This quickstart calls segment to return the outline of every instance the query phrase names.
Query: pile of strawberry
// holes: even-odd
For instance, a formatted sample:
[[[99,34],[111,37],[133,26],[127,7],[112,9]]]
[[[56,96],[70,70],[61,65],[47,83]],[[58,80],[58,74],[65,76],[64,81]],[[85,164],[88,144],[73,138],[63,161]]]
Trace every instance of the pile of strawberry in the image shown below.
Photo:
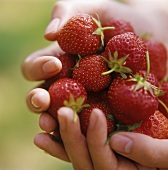
[[[136,34],[132,25],[127,21],[115,18],[106,23],[102,24],[92,16],[87,14],[78,14],[70,19],[60,31],[56,34],[56,39],[61,49],[65,52],[63,55],[57,56],[62,63],[62,68],[61,73],[45,81],[51,98],[51,104],[48,112],[57,120],[57,111],[60,107],[65,106],[72,108],[74,111],[74,121],[76,121],[78,114],[80,121],[82,133],[86,136],[92,110],[95,108],[102,110],[107,121],[108,136],[114,132],[122,130],[138,132],[157,138],[165,139],[168,138],[168,115],[167,111],[168,101],[168,82],[163,81],[166,75],[167,52],[164,44],[148,37],[141,37]]]

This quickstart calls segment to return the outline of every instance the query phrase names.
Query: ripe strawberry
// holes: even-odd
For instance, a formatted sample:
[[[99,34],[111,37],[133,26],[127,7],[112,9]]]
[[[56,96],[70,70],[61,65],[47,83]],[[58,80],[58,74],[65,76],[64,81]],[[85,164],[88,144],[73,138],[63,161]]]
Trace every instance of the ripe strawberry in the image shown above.
[[[81,130],[82,132],[85,136],[87,135],[87,131],[90,121],[90,117],[91,113],[94,108],[98,108],[98,109],[102,110],[102,111],[105,115],[107,122],[107,130],[109,135],[115,128],[115,122],[108,117],[109,114],[111,114],[111,110],[108,105],[107,102],[103,101],[104,102],[99,102],[94,104],[90,104],[90,106],[85,108],[79,113],[79,117],[81,126]]]
[[[152,73],[154,73],[158,78],[158,80],[162,80],[165,77],[167,69],[167,52],[166,48],[163,43],[155,40],[149,39],[148,38],[145,42],[147,47],[148,53],[149,51],[150,61],[151,69],[150,69]]]
[[[112,114],[121,122],[128,125],[140,122],[140,121],[144,120],[154,113],[154,111],[158,109],[158,101],[157,97],[153,95],[153,90],[150,84],[146,81],[138,76],[132,79],[127,78],[125,79],[119,77],[113,80],[108,92],[108,98],[109,104],[112,110]]]
[[[50,95],[51,101],[51,103],[48,111],[56,120],[57,118],[57,111],[60,107],[65,106],[72,108],[76,113],[80,111],[81,108],[82,110],[82,105],[85,104],[85,103],[87,99],[87,94],[84,88],[80,83],[75,80],[68,78],[64,78],[56,81],[51,85],[48,91]]]
[[[83,58],[79,61],[77,65],[74,69],[73,74],[73,79],[75,79],[79,81],[85,88],[88,91],[99,91],[106,88],[110,84],[111,80],[111,76],[109,74],[107,75],[102,75],[102,73],[108,71],[108,67],[107,64],[102,57],[103,56],[97,55],[92,55]]]
[[[159,100],[161,100],[168,108],[168,82],[167,81],[165,82],[161,82],[160,85],[160,89],[162,93],[163,91],[163,93],[160,97],[159,95]],[[159,107],[158,110],[161,111],[168,119],[168,113],[166,109],[165,109],[161,103],[159,103]]]
[[[107,27],[108,27],[112,26],[116,28],[113,30],[105,30],[104,33],[104,43],[107,44],[110,39],[116,35],[122,34],[128,32],[134,32],[134,29],[130,23],[124,20],[120,19],[115,19],[115,18],[110,20],[102,26]]]
[[[104,45],[104,36],[103,32],[104,28],[101,27],[101,23],[99,22],[94,18],[90,15],[86,14],[78,14],[69,19],[67,23],[64,26],[56,35],[56,39],[58,43],[62,49],[64,51],[71,54],[79,54],[83,56],[94,54],[96,53],[101,46],[102,45]]]
[[[156,110],[150,117],[143,121],[139,127],[133,130],[133,132],[137,132],[139,133],[148,135],[154,138],[163,139],[168,139],[168,120],[160,111]]]
[[[111,72],[116,71],[114,72],[124,73],[128,73],[132,71],[134,75],[138,71],[142,70],[146,70],[147,65],[146,58],[146,54],[147,50],[146,46],[144,42],[139,36],[132,32],[128,32],[118,35],[117,35],[110,39],[105,49],[104,56],[109,62],[108,63],[109,67],[111,68]]]
[[[66,53],[63,54],[56,57],[61,61],[62,65],[62,68],[60,72],[56,75],[46,80],[45,79],[45,83],[46,87],[51,87],[49,86],[57,80],[63,78],[71,78],[72,76],[72,70],[74,67],[76,63],[77,57],[78,56],[68,54]]]

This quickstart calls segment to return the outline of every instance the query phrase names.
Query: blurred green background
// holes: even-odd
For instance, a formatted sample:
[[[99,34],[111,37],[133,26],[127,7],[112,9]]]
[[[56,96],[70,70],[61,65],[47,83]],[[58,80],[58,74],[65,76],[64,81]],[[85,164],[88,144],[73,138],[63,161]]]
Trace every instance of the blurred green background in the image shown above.
[[[41,131],[38,125],[38,120],[39,116],[30,112],[25,103],[25,97],[28,91],[38,83],[33,82],[29,82],[23,78],[20,68],[22,62],[31,52],[44,47],[50,43],[43,38],[43,34],[48,23],[49,23],[51,11],[55,0],[0,0],[0,89],[1,87],[0,94],[0,170],[69,170],[73,168],[67,163],[52,157],[39,149],[33,144],[33,139],[35,135]]]

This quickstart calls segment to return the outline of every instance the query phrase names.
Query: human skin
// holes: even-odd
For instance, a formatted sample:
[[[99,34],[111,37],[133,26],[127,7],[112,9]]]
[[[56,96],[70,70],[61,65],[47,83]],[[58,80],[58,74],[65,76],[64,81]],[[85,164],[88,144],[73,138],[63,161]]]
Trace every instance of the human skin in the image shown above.
[[[71,109],[67,108],[61,108],[58,112],[58,119],[60,126],[60,133],[64,143],[64,145],[55,142],[51,140],[49,133],[58,128],[58,124],[46,111],[50,104],[50,98],[48,92],[41,88],[35,88],[28,93],[26,101],[29,108],[32,112],[42,113],[39,120],[39,126],[46,132],[38,134],[33,141],[38,147],[44,150],[53,156],[72,163],[74,169],[82,170],[83,166],[87,170],[94,169],[98,170],[109,169],[115,170],[120,169],[128,169],[130,170],[139,168],[140,169],[146,169],[167,168],[168,166],[166,159],[168,155],[168,151],[167,147],[168,141],[155,139],[145,135],[125,132],[115,134],[111,137],[109,145],[105,145],[106,137],[101,135],[106,133],[106,128],[100,128],[102,127],[106,127],[106,123],[105,119],[102,119],[103,114],[100,110],[95,109],[92,114],[87,136],[86,138],[81,134],[79,121],[75,124],[73,123],[72,118],[73,113]],[[44,34],[45,38],[50,41],[55,41],[55,35],[55,34],[66,22],[70,17],[79,12],[83,12],[95,15],[96,12],[100,17],[101,21],[109,20],[111,16],[124,19],[131,22],[138,35],[148,32],[152,32],[154,38],[165,43],[167,45],[168,43],[167,24],[167,15],[163,12],[155,7],[147,6],[145,11],[141,9],[140,4],[138,7],[137,3],[123,4],[108,0],[94,0],[90,1],[84,0],[79,1],[75,0],[67,0],[63,1],[58,1],[55,5],[53,9],[50,22]],[[56,42],[50,45],[50,46],[35,52],[28,56],[24,61],[22,65],[22,72],[26,79],[33,81],[43,80],[57,74],[62,68],[61,62],[54,56],[56,56],[63,52]],[[118,153],[116,157],[113,151]]]

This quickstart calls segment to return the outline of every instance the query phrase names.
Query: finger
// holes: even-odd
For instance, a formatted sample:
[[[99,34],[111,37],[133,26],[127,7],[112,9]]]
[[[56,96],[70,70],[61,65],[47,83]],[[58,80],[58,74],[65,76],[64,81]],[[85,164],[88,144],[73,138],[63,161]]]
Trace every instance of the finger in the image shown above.
[[[142,165],[149,167],[167,168],[168,166],[167,158],[168,156],[168,149],[167,144],[168,146],[168,140],[163,140],[151,138],[150,136],[144,135],[137,133],[124,132],[120,132],[118,133],[113,135],[110,140],[110,145],[113,150],[118,153],[141,164]]]
[[[52,12],[52,15],[51,20],[45,32],[44,37],[49,40],[52,41],[56,40],[56,32],[62,28],[69,19],[73,16],[78,13],[85,13],[90,14],[94,16],[97,16],[95,15],[96,13],[99,14],[99,12],[102,16],[102,7],[106,2],[104,3],[105,0],[91,0],[93,1],[85,0],[80,0],[80,2],[78,1],[60,1],[56,2]]]
[[[159,170],[157,169],[161,170],[165,170],[164,169],[156,168],[152,168],[144,166],[135,162],[134,163],[135,165],[138,170]]]
[[[79,120],[77,117],[77,121],[74,121],[74,112],[69,108],[64,107],[58,110],[58,117],[60,128],[61,137],[63,141],[65,148],[70,159],[74,168],[75,169],[86,170],[93,170],[92,163],[90,159],[90,156],[88,151],[86,142],[85,138],[81,133]]]
[[[28,93],[28,94],[26,98],[26,102],[28,107],[32,112],[39,113],[46,111],[49,107],[50,103],[50,98],[49,93],[45,90],[41,88],[37,88],[32,90]]]
[[[63,145],[52,140],[51,139],[50,134],[45,133],[41,133],[37,135],[36,135],[34,139],[34,144],[39,148],[43,150],[52,156],[53,156],[60,159],[64,161],[70,162],[69,158],[66,153],[65,149]]]
[[[118,162],[118,169],[116,170],[152,170],[154,169],[149,169],[145,167],[142,167],[141,165],[140,169],[138,165],[137,167],[134,162],[122,156],[118,155],[116,155]]]
[[[56,120],[50,115],[47,113],[42,113],[39,120],[39,125],[41,129],[48,133],[50,133],[57,129],[58,129],[58,124]]]
[[[46,48],[35,52],[29,56],[25,59],[22,65],[22,72],[25,78],[29,80],[36,81],[43,80],[51,77],[55,75],[61,71],[62,65],[59,59],[54,56],[61,55],[59,54],[64,52],[60,49],[60,48],[57,43],[55,43],[50,46]]]
[[[66,1],[58,1],[54,6],[53,10],[52,11],[52,17],[50,22],[45,31],[44,37],[48,40],[53,41],[56,39],[55,36],[56,32],[62,28],[63,26],[68,20],[70,18],[74,15],[74,10],[75,10],[73,6],[73,11],[71,7],[72,5],[68,1],[64,2]]]
[[[118,163],[116,157],[112,151],[111,150],[108,144],[106,144],[107,138],[107,123],[104,114],[98,109],[94,109],[92,112],[90,119],[90,122],[87,133],[87,139],[88,147],[90,152],[94,167],[94,169],[99,170],[104,170],[108,169],[113,165],[114,170],[117,170],[118,166]]]

